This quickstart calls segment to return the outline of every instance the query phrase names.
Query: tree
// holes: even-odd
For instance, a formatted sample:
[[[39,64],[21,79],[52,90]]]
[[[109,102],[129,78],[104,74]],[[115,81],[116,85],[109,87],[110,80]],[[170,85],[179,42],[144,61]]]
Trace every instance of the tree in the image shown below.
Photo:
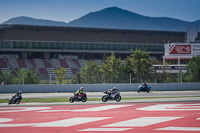
[[[130,72],[134,71],[135,74],[137,79],[137,82],[143,82],[148,80],[151,79],[152,76],[151,75],[150,66],[151,68],[152,64],[150,60],[150,56],[149,53],[147,53],[144,49],[143,52],[140,48],[139,50],[136,49],[135,51],[131,50],[132,52],[132,54],[131,55],[127,57],[127,61],[129,66],[127,66],[127,70]]]
[[[122,65],[123,64],[120,58],[117,59],[115,56],[116,55],[112,52],[110,56],[106,57],[108,56],[104,56],[104,59],[102,64],[100,68],[100,70],[103,74],[106,81],[106,82],[111,83],[115,83],[120,81],[120,76],[122,75],[120,75],[123,70],[121,69],[123,68]]]
[[[12,71],[9,71],[9,73],[0,71],[0,83],[4,82],[4,84],[12,84],[13,82],[14,76],[12,75]]]
[[[102,75],[100,71],[100,64],[99,66],[96,62],[92,61],[87,61],[86,64],[86,66],[81,69],[80,73],[80,77],[81,83],[86,84],[101,83],[102,83]]]
[[[193,82],[200,82],[200,55],[196,55],[198,56],[193,56],[192,59],[190,59],[187,65],[187,76],[186,77],[188,81]]]
[[[24,84],[38,84],[39,82],[39,75],[38,77],[37,72],[31,69],[26,69],[22,70],[24,69],[19,69],[17,74],[18,76],[19,77],[15,78],[14,83],[17,84],[23,84],[24,81]]]
[[[62,67],[59,69],[55,69],[54,72],[55,72],[57,76],[56,75],[56,80],[57,80],[56,84],[63,84],[68,82],[64,81],[67,79],[67,76],[65,72],[66,70],[66,68]]]

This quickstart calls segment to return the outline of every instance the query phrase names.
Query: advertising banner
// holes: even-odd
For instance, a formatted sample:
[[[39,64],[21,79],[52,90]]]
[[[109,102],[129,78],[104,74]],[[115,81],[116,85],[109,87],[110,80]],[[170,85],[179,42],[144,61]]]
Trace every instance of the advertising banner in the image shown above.
[[[193,43],[195,44],[191,43],[193,44],[186,43],[180,44],[182,43],[173,43],[171,44],[165,44],[165,55],[175,56],[179,56],[183,55],[185,56],[190,55],[194,56],[196,55],[200,55],[200,43]]]

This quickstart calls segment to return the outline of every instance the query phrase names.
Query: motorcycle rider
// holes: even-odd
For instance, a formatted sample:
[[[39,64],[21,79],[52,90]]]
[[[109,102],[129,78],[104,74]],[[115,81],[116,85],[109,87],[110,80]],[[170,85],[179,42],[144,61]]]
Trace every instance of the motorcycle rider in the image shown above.
[[[145,90],[147,90],[147,86],[146,82],[144,82],[144,86],[143,84]]]
[[[118,92],[116,87],[113,87],[113,88],[109,90],[112,98],[114,98]]]
[[[75,96],[77,99],[78,95],[79,95],[83,93],[84,88],[82,87],[80,87],[80,89],[76,91]]]
[[[18,91],[20,92],[16,93],[16,97],[17,99],[22,100],[22,95],[21,97],[22,91]]]

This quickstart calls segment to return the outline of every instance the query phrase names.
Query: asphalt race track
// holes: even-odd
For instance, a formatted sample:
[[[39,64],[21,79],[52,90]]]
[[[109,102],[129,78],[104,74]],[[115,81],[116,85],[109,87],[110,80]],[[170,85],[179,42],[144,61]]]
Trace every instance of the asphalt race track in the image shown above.
[[[141,93],[133,92],[120,92],[122,97],[175,97],[192,96],[200,96],[200,91],[151,91],[150,93],[146,93],[142,92]],[[24,93],[22,94],[23,98],[47,98],[64,97],[68,98],[74,95],[73,94],[73,93]],[[99,92],[86,92],[89,99],[90,98],[101,98],[104,94],[105,93]],[[8,94],[0,94],[0,99],[6,99],[11,98],[14,94],[10,93]]]
[[[24,133],[74,133],[97,133],[101,132],[110,133],[116,132],[131,133],[135,132],[140,133],[191,133],[200,132],[200,91],[174,91],[154,92],[146,93],[126,92],[121,92],[122,97],[172,97],[170,98],[144,99],[123,100],[118,103],[115,101],[109,101],[105,103],[101,101],[88,101],[85,103],[79,102],[71,103],[67,102],[57,103],[23,103],[23,99],[19,105],[9,105],[6,103],[0,103],[0,131],[3,133],[17,132]],[[69,97],[73,95],[70,93],[23,93],[23,98],[34,98]],[[104,94],[100,92],[89,92],[87,97],[99,98],[103,96]],[[1,100],[12,96],[14,94],[0,94]]]
[[[89,104],[79,105],[74,104],[68,105],[59,105],[33,106],[8,106],[0,107],[0,131],[3,133],[19,132],[20,133],[87,133],[97,133],[101,132],[110,133],[116,132],[131,133],[135,132],[138,133],[192,133],[200,133],[200,102],[169,102],[159,103],[155,102],[153,103],[130,103],[108,104],[95,104],[87,105]]]

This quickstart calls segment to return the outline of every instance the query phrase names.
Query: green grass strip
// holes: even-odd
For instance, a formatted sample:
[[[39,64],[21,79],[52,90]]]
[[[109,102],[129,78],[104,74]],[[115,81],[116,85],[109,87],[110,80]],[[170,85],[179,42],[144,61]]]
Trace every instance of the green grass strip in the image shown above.
[[[69,102],[69,98],[60,97],[58,98],[24,98],[22,99],[22,103],[31,103],[38,102],[45,103],[60,102]],[[122,100],[132,100],[136,99],[134,100],[141,99],[154,99],[169,98],[185,98],[196,97],[200,97],[200,96],[184,96],[180,97],[136,97],[122,98]],[[87,102],[88,101],[101,101],[101,98],[88,98]],[[7,103],[9,99],[0,99],[0,103]]]

